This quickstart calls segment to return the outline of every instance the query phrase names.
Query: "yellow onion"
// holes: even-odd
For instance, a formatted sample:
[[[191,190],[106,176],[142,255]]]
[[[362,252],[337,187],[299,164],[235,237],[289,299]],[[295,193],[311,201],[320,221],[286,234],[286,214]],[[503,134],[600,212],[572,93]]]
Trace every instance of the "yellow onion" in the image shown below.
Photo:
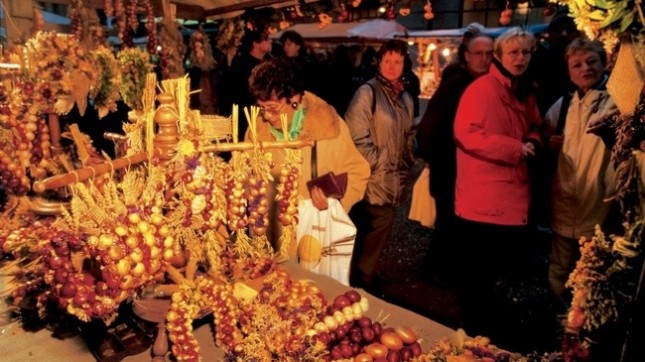
[[[124,257],[124,253],[122,249],[119,247],[115,245],[114,245],[112,246],[111,246],[108,252],[109,257],[114,261],[118,261]]]
[[[150,230],[150,224],[149,224],[145,221],[141,221],[137,224],[137,228],[138,230],[141,234],[145,234],[149,232]]]
[[[167,236],[170,230],[169,230],[168,226],[164,225],[162,225],[157,231],[159,235],[163,236]]]
[[[164,240],[164,248],[168,249],[173,247],[174,245],[174,238],[171,236],[167,236]]]
[[[140,262],[135,265],[131,272],[134,277],[141,277],[145,271],[145,267],[143,263]]]
[[[124,236],[128,235],[128,230],[125,226],[121,225],[118,226],[114,228],[114,232],[119,236]]]
[[[132,236],[127,237],[125,241],[126,245],[131,248],[137,248],[139,244],[139,241],[136,236],[130,235]]]
[[[99,242],[101,246],[106,248],[112,246],[112,245],[114,241],[112,235],[102,234],[99,237]]]
[[[130,258],[133,262],[138,263],[142,262],[144,256],[142,250],[138,248],[137,248],[133,250],[132,251],[129,256],[130,256]]]
[[[133,224],[138,224],[141,220],[141,218],[139,214],[137,213],[133,213],[128,215],[128,220]]]
[[[121,276],[125,276],[129,274],[131,269],[130,262],[128,259],[121,259],[117,264],[117,273]]]
[[[148,232],[148,233],[143,234],[145,244],[149,247],[151,247],[155,245],[156,244],[156,240],[153,234]]]

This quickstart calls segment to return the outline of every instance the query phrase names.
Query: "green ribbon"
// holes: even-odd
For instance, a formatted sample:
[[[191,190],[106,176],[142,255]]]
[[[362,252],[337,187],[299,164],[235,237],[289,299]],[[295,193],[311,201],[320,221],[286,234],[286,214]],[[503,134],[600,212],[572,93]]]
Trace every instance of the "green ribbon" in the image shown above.
[[[291,140],[295,140],[299,134],[302,130],[304,117],[304,109],[300,108],[294,114],[292,118],[288,133]],[[285,139],[283,131],[270,126],[270,132],[274,135],[275,139],[281,141]]]

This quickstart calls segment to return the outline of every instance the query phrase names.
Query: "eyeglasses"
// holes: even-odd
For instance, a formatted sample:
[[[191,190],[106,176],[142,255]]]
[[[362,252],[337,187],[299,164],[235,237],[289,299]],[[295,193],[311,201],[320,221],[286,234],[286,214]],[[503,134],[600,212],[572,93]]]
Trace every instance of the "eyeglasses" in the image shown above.
[[[488,58],[493,57],[494,52],[492,51],[477,51],[475,52],[467,51],[468,53],[473,55],[473,56],[481,58],[486,57]]]
[[[285,99],[281,101],[274,101],[258,102],[257,105],[260,109],[260,111],[265,118],[273,117],[275,116],[279,116],[283,107],[284,107],[286,103]]]
[[[513,58],[518,58],[520,55],[527,58],[531,56],[532,52],[529,50],[521,50],[515,49],[505,53]]]

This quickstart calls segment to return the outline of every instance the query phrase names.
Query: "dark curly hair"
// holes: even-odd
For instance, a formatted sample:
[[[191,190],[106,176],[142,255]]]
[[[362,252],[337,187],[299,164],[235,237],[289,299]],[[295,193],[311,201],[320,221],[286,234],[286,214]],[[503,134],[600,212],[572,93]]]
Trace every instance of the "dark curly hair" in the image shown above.
[[[299,54],[300,56],[305,55],[306,49],[304,40],[302,36],[297,32],[293,30],[287,30],[282,33],[282,34],[279,39],[279,42],[284,46],[285,41],[290,41],[296,44],[300,47],[299,50]]]
[[[382,45],[377,54],[376,58],[379,63],[387,52],[392,52],[397,53],[401,55],[405,58],[409,56],[408,46],[404,41],[395,39],[387,41]]]
[[[299,68],[294,66],[292,62],[282,58],[275,58],[265,61],[256,66],[252,71],[249,81],[249,85],[251,93],[256,100],[264,100],[279,99],[284,97],[290,98],[296,95],[304,93],[304,82]]]

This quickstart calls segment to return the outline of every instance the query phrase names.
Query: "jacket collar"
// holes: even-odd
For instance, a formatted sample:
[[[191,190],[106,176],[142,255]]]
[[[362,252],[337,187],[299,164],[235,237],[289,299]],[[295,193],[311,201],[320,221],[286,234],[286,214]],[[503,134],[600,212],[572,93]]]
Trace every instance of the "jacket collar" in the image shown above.
[[[302,130],[297,139],[308,141],[314,141],[337,138],[340,133],[340,123],[341,119],[333,107],[317,96],[311,93],[306,90],[300,105],[304,110],[304,120]],[[260,119],[257,125],[258,129],[258,136],[260,140],[273,140],[274,138],[270,131],[270,125],[262,119],[260,114]]]

